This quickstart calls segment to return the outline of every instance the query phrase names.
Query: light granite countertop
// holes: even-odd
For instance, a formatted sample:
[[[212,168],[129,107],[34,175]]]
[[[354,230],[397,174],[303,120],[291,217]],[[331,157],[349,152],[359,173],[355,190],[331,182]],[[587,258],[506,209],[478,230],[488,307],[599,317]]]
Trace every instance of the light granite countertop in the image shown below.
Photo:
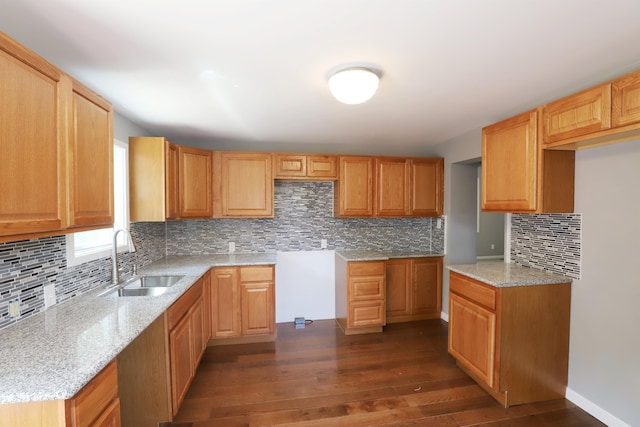
[[[384,251],[362,250],[348,250],[344,251],[336,251],[336,254],[347,261],[376,261],[392,259],[405,258],[432,257],[439,257],[444,255],[442,253],[429,251],[390,251],[392,252]]]
[[[540,285],[572,282],[572,279],[566,276],[532,268],[501,262],[499,263],[486,263],[455,265],[450,265],[446,267],[451,271],[453,271],[496,287],[526,286],[535,285]]]
[[[169,256],[139,269],[139,275],[180,275],[185,276],[161,295],[146,297],[117,297],[113,294],[106,296],[98,296],[105,291],[103,287],[49,308],[43,312],[0,331],[0,404],[33,401],[67,399],[72,397],[185,292],[211,267],[251,265],[267,265],[276,263],[276,253],[246,253],[191,256]]]

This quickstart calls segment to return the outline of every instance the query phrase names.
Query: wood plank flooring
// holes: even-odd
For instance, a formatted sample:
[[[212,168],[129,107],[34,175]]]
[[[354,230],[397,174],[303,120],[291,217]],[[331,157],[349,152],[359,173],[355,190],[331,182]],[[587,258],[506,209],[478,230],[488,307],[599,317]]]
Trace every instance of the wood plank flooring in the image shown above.
[[[240,426],[350,426],[474,426],[495,427],[500,426],[599,427],[604,425],[565,399],[525,405],[504,409],[459,369],[447,351],[447,323],[440,320],[434,320],[388,325],[383,333],[352,336],[345,336],[332,320],[322,320],[296,331],[292,323],[278,325],[278,340],[274,343],[267,343],[209,347],[182,406],[173,423],[165,424],[165,427]]]

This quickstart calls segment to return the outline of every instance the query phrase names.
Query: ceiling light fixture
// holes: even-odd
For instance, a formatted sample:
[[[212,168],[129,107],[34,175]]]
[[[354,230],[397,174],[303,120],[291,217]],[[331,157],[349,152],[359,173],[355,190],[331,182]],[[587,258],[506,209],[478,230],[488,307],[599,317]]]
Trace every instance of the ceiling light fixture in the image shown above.
[[[379,79],[378,74],[369,68],[361,67],[350,67],[338,71],[329,77],[329,87],[332,94],[338,101],[347,104],[359,104],[368,101],[375,93],[378,87]]]

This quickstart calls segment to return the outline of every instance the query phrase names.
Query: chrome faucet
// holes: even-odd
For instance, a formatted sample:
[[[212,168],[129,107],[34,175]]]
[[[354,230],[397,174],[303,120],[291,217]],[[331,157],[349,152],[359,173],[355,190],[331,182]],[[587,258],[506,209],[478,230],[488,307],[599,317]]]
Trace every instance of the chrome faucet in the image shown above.
[[[111,284],[115,285],[119,284],[120,280],[119,275],[118,261],[117,248],[117,237],[120,232],[125,232],[128,236],[128,246],[129,252],[135,252],[136,248],[130,233],[128,229],[119,229],[114,232],[113,238],[112,257],[112,279]]]

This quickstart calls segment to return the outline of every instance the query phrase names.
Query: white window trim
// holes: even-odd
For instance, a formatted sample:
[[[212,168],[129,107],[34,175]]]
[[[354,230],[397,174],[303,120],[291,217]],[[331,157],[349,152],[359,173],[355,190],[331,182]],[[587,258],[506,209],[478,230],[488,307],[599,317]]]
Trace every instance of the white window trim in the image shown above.
[[[95,260],[111,256],[112,244],[102,245],[76,252],[75,249],[74,233],[66,234],[66,258],[68,267],[77,266]],[[129,188],[128,190],[129,175],[128,166],[125,170],[124,208],[124,223],[129,225]],[[114,144],[125,149],[125,163],[128,165],[128,160],[129,153],[128,148],[128,144],[117,139],[114,139]],[[128,251],[127,237],[126,235],[124,244],[118,244],[117,251],[119,253]]]

